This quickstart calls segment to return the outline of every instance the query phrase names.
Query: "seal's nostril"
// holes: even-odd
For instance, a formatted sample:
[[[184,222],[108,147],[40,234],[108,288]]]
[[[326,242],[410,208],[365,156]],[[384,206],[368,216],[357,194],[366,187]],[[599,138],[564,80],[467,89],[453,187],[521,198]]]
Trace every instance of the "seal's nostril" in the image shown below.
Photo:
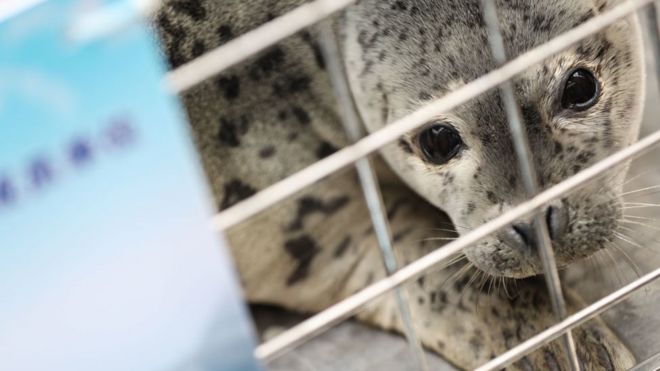
[[[515,249],[522,251],[534,249],[536,248],[536,241],[532,225],[525,223],[517,223],[501,231],[499,235],[500,240]]]
[[[533,228],[531,224],[523,223],[517,223],[512,226],[512,228],[520,237],[525,246],[529,248],[534,248],[536,244],[534,232]]]
[[[546,212],[546,221],[551,240],[555,240],[561,238],[565,234],[568,224],[568,214],[567,210],[563,205],[555,206],[553,205],[548,208]]]

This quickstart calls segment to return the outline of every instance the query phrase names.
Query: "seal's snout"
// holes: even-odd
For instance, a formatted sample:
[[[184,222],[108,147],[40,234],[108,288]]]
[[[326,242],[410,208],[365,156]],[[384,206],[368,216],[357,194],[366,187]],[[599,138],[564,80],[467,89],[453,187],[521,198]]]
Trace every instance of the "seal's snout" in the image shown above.
[[[511,247],[522,251],[535,250],[538,246],[535,230],[532,222],[518,222],[500,232],[499,239]],[[568,213],[563,204],[549,206],[546,210],[544,219],[548,229],[551,240],[554,241],[561,239],[567,231],[568,221]]]

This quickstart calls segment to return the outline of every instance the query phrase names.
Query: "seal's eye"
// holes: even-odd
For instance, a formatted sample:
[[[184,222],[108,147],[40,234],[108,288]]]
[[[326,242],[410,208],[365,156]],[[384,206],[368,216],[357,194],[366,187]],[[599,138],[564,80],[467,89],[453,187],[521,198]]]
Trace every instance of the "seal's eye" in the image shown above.
[[[597,102],[599,94],[599,84],[597,80],[590,71],[583,69],[577,69],[571,72],[565,84],[561,101],[563,108],[578,111],[586,110],[592,106]]]
[[[450,160],[459,152],[463,145],[463,143],[456,129],[446,124],[434,124],[426,128],[418,135],[418,144],[425,159],[430,162],[437,164],[442,164]]]

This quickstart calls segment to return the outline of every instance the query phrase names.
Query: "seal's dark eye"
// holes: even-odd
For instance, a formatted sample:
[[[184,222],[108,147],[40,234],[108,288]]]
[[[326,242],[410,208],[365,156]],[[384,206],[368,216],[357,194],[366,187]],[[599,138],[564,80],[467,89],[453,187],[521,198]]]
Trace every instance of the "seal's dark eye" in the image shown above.
[[[442,164],[453,158],[460,150],[463,144],[459,134],[453,127],[445,124],[435,124],[424,129],[418,136],[418,144],[425,159],[430,162],[437,164]]]
[[[585,69],[577,69],[571,72],[565,84],[561,102],[564,109],[569,109],[579,111],[587,109],[594,105],[597,102],[599,94],[599,84],[598,82],[591,72]]]

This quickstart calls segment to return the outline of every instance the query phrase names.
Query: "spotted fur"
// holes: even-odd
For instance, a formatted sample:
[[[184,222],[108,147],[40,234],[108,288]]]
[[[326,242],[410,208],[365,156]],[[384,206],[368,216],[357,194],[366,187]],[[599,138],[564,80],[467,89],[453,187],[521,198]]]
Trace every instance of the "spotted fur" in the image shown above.
[[[308,29],[182,94],[195,140],[220,211],[347,145],[314,28]],[[478,0],[361,0],[333,19],[355,102],[369,132],[375,131],[496,67],[489,50]],[[385,274],[356,175],[348,169],[230,230],[229,239],[248,300],[275,304],[299,311],[319,311],[361,289]],[[406,264],[441,246],[443,240],[456,237],[500,214],[526,198],[498,92],[493,90],[436,118],[457,128],[466,147],[445,165],[434,165],[424,160],[414,131],[380,152],[385,162],[375,158],[399,262]],[[627,19],[524,72],[513,81],[542,187],[549,187],[630,143],[637,136],[643,87],[639,36],[635,19]],[[473,368],[524,340],[555,322],[540,274],[540,263],[535,251],[512,248],[499,234],[465,250],[466,259],[445,269],[430,272],[407,287],[416,327],[424,345],[461,368]],[[301,0],[166,0],[153,20],[171,67],[176,67],[305,2]],[[589,186],[561,200],[569,219],[566,234],[552,242],[561,267],[603,248],[621,213],[620,196],[623,171],[604,182]],[[615,0],[552,1],[497,0],[507,56],[514,57],[579,24],[610,7]],[[575,331],[581,363],[586,370],[626,369],[633,364],[633,357],[617,337],[598,319]],[[567,72],[578,65],[591,68],[603,87],[596,107],[578,114],[560,110],[557,99]],[[518,361],[512,368],[523,370],[568,369],[561,345],[554,343]],[[385,329],[403,330],[392,299],[386,296],[359,314],[359,319]],[[575,311],[584,304],[566,287],[569,310]],[[488,290],[493,277],[510,282],[508,289]]]

